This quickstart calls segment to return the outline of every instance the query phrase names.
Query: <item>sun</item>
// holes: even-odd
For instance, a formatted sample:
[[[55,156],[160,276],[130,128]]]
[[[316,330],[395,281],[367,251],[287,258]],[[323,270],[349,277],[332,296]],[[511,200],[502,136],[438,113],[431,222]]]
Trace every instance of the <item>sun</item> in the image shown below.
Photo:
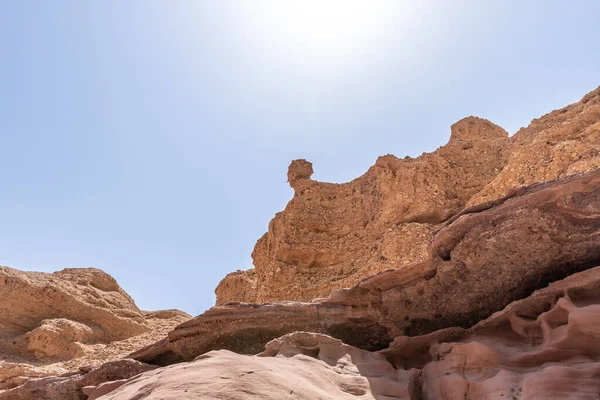
[[[390,4],[385,2],[350,0],[305,0],[301,1],[287,0],[277,1],[259,2],[263,7],[264,16],[268,23],[272,24],[275,31],[280,34],[284,35],[289,42],[317,51],[325,50],[330,51],[351,46],[357,41],[362,41],[375,35],[386,18],[386,7],[389,12]]]
[[[296,62],[319,65],[344,62],[350,57],[359,55],[376,48],[405,22],[402,17],[407,8],[405,0],[249,0],[242,3],[240,22],[243,26],[243,33],[253,46],[269,51],[271,56],[290,59]]]

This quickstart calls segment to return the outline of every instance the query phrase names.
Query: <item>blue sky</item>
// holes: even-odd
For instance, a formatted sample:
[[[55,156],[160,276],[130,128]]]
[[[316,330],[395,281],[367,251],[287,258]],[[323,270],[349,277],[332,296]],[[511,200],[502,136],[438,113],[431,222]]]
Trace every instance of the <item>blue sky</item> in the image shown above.
[[[379,155],[416,156],[446,143],[451,123],[471,114],[490,119],[512,133],[536,117],[577,100],[600,84],[600,4],[596,1],[473,1],[388,2],[352,16],[331,6],[326,19],[310,20],[321,15],[316,7],[300,17],[264,0],[215,1],[0,1],[0,264],[27,270],[54,271],[69,267],[98,267],[113,275],[143,309],[179,308],[196,315],[214,304],[214,287],[227,272],[251,267],[250,252],[275,213],[283,209],[293,193],[285,181],[289,161],[302,157],[314,162],[314,179],[344,183],[362,174]]]

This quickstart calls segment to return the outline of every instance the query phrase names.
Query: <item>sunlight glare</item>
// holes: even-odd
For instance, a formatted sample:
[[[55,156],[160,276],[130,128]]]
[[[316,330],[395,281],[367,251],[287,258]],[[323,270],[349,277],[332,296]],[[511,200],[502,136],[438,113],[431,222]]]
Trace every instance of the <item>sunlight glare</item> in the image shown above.
[[[360,41],[373,35],[386,17],[386,8],[390,7],[388,2],[350,0],[319,0],[289,1],[271,1],[264,11],[266,19],[275,25],[277,33],[285,35],[290,42],[304,46],[309,49],[316,50],[331,51],[341,47],[352,46],[352,41]]]
[[[345,63],[352,57],[360,57],[369,52],[374,53],[391,34],[391,30],[396,30],[406,22],[407,0],[397,0],[256,0],[242,3],[244,6],[242,23],[245,36],[250,36],[251,44],[263,51],[267,51],[279,59],[285,58],[293,62],[300,62],[317,66]]]

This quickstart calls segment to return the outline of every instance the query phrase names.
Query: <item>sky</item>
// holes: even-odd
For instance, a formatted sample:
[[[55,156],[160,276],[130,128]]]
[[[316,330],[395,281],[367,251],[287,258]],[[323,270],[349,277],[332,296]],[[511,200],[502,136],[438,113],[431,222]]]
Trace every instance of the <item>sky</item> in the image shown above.
[[[600,4],[595,1],[483,1],[291,0],[155,1],[151,0],[55,1],[1,0],[0,4],[0,264],[20,269],[51,272],[65,268],[96,267],[112,274],[143,310],[178,308],[196,316],[214,304],[214,288],[228,272],[252,267],[251,251],[275,213],[281,211],[294,193],[285,180],[289,161],[303,157],[314,163],[314,180],[344,183],[363,174],[380,155],[414,156],[434,150],[448,141],[451,123],[470,115],[487,118],[512,134],[538,116],[577,101],[600,84]]]

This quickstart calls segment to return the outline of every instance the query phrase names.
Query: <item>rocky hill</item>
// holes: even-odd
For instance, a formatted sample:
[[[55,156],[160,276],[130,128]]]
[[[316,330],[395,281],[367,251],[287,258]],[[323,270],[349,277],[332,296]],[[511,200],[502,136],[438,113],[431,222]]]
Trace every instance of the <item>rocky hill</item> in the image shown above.
[[[415,159],[408,158],[400,159],[391,155],[383,156],[362,176],[344,185],[311,181],[312,165],[304,160],[296,160],[289,166],[288,179],[295,192],[287,207],[270,222],[268,231],[257,243],[252,254],[255,269],[235,272],[227,276],[216,289],[217,305],[235,302],[309,301],[315,298],[327,296],[331,291],[352,286],[362,279],[377,272],[426,259],[428,246],[436,230],[446,221],[465,207],[502,197],[516,187],[550,180],[600,167],[600,88],[587,95],[579,102],[541,117],[509,138],[503,129],[486,120],[472,117],[461,120],[452,126],[449,143],[432,153],[426,153]]]
[[[600,390],[600,141],[600,87],[575,104],[537,119],[511,137],[488,121],[470,117],[452,125],[449,144],[413,160],[384,155],[363,176],[342,185],[311,181],[312,165],[306,160],[293,161],[287,177],[296,193],[284,211],[276,215],[253,252],[256,269],[230,274],[217,288],[219,305],[192,319],[178,311],[150,313],[139,310],[112,278],[98,270],[67,270],[52,274],[26,273],[6,268],[0,269],[0,347],[2,356],[0,400],[323,399],[429,400],[446,399],[594,399]]]
[[[456,327],[468,328],[517,300],[525,298],[535,291],[577,272],[600,265],[600,169],[591,172],[521,189],[506,197],[469,208],[448,221],[435,235],[429,250],[430,257],[423,262],[379,273],[363,280],[353,287],[332,293],[329,298],[308,303],[290,302],[267,304],[233,304],[215,308],[179,326],[168,335],[168,339],[133,354],[135,359],[156,364],[189,361],[208,351],[222,348],[246,354],[258,353],[270,340],[295,331],[307,331],[327,334],[353,346],[372,351],[386,349],[397,337],[424,335],[440,329]]]
[[[10,388],[34,377],[57,375],[77,370],[81,367],[98,366],[107,361],[121,357],[138,348],[157,340],[177,325],[191,317],[178,310],[151,312],[141,311],[111,276],[98,269],[67,269],[54,273],[24,272],[0,266],[0,389]]]
[[[214,308],[174,329],[163,339],[129,355],[130,359],[107,363],[94,370],[69,375],[32,380],[2,394],[0,400],[75,399],[129,400],[134,399],[274,399],[414,399],[592,399],[600,390],[600,348],[597,344],[600,330],[600,169],[516,190],[505,197],[470,207],[448,220],[434,236],[427,260],[371,276],[349,289],[334,292],[326,299],[308,303],[234,304]]]

